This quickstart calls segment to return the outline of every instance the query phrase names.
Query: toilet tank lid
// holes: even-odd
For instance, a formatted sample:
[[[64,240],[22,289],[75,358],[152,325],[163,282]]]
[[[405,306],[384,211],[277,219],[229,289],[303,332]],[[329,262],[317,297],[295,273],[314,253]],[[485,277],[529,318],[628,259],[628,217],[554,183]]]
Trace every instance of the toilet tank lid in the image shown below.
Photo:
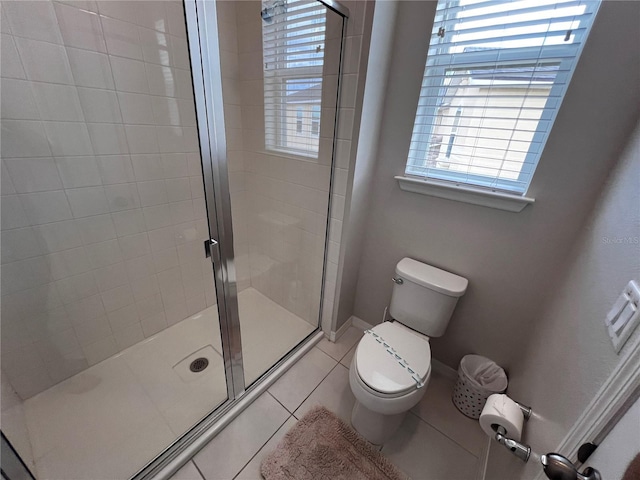
[[[396,273],[402,277],[414,283],[449,296],[458,297],[462,296],[465,292],[469,281],[465,278],[409,258],[405,257],[396,265]]]

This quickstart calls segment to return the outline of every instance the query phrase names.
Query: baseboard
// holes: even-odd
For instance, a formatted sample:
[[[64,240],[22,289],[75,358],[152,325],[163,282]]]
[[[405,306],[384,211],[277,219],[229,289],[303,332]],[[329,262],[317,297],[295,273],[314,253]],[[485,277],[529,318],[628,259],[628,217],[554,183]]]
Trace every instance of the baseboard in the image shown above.
[[[351,316],[350,318],[352,325],[353,326],[362,330],[365,330],[373,328],[373,325],[370,324],[359,318],[355,316]]]
[[[330,332],[329,339],[330,341],[335,342],[351,327],[352,323],[352,318],[354,317],[350,317],[338,330],[334,332]]]
[[[455,381],[459,377],[456,370],[441,362],[436,359],[432,358],[431,361],[432,370],[445,377]]]

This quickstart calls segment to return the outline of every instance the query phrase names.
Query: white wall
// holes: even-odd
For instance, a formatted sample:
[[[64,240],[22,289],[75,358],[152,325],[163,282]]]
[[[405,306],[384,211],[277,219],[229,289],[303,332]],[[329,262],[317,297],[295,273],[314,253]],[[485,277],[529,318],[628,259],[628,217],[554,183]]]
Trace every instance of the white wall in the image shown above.
[[[27,398],[216,302],[211,265],[202,252],[202,240],[208,237],[201,168],[182,1],[143,2],[91,2],[24,1],[2,2],[2,359],[5,372],[21,397]]]
[[[640,124],[639,122],[617,166],[608,179],[604,189],[562,267],[564,274],[552,298],[545,306],[527,340],[519,360],[511,370],[508,395],[533,407],[536,416],[526,425],[524,440],[539,454],[555,450],[558,445],[615,367],[626,350],[640,335],[640,329],[636,331],[619,355],[615,353],[603,323],[607,312],[629,280],[640,281]],[[492,454],[487,479],[531,478],[535,470],[530,467],[525,470],[500,448],[491,448]],[[640,448],[640,436],[635,445]]]
[[[473,352],[485,355],[508,368],[513,367],[540,312],[540,308],[561,271],[558,266],[565,257],[596,197],[597,193],[635,122],[640,94],[638,90],[638,55],[631,38],[637,38],[637,8],[633,2],[604,2],[551,134],[529,192],[538,201],[518,214],[401,191],[393,177],[404,172],[429,39],[436,2],[406,2],[399,3],[389,80],[386,95],[371,204],[363,243],[354,314],[370,323],[379,323],[391,294],[391,279],[396,264],[402,257],[409,256],[469,278],[469,289],[459,303],[445,335],[432,341],[433,356],[455,368],[462,355]],[[608,87],[615,78],[615,88]]]

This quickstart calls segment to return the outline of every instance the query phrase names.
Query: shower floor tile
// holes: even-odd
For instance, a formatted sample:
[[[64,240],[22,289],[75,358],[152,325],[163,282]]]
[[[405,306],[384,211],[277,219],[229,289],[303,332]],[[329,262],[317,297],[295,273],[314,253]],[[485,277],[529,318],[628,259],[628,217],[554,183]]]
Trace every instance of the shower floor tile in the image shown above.
[[[36,478],[125,478],[129,477],[227,398],[217,311],[214,305],[25,401],[25,413],[36,464]],[[289,312],[251,287],[238,294],[239,301],[246,383],[254,380],[314,329],[310,324]],[[176,369],[181,361],[208,345],[209,366],[199,376],[186,380]]]

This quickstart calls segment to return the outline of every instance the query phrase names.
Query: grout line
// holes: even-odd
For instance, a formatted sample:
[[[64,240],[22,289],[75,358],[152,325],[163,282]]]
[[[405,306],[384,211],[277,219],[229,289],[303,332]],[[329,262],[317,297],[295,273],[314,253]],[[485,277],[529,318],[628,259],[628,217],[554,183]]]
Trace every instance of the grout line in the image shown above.
[[[240,474],[247,466],[262,450],[265,446],[277,433],[284,425],[293,415],[291,413],[284,421],[275,431],[264,443],[257,451],[243,466],[240,470],[233,478],[234,480],[237,479]],[[210,479],[206,479],[204,480],[208,480]]]
[[[193,457],[188,461],[193,464],[200,476],[201,476],[202,480],[206,480],[204,475],[197,465],[195,461],[193,459]]]
[[[339,365],[341,365],[338,361],[316,386],[298,406],[293,413],[294,417],[299,420],[299,416],[295,416],[295,412],[297,412],[300,408],[311,396],[327,378],[336,368]]]
[[[478,460],[480,459],[478,455],[472,452],[467,448],[451,437],[451,436],[434,425],[423,419],[411,409],[407,412],[413,415],[419,420],[435,430],[446,437],[468,453]]]

